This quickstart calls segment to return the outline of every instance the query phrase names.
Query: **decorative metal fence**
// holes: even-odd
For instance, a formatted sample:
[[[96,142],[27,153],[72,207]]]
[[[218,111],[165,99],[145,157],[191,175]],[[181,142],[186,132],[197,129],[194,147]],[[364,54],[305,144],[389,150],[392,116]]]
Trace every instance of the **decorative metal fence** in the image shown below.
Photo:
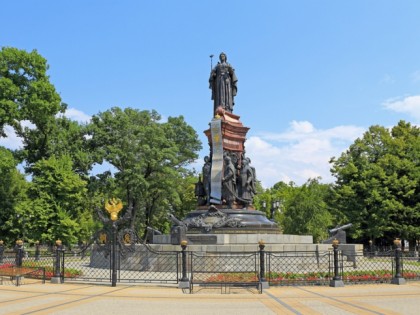
[[[63,260],[63,265],[64,267],[61,273],[64,282],[72,281],[87,282],[111,282],[111,259],[109,254],[101,253],[92,250],[94,246],[90,246],[80,251],[75,252],[62,251],[61,256]]]
[[[353,254],[351,259],[357,262],[355,267],[343,261],[343,268],[342,277],[344,282],[348,284],[369,283],[390,283],[397,272],[397,255],[400,255],[400,275],[406,280],[420,280],[420,260],[417,252],[403,252],[394,249],[380,252],[366,252],[362,254]]]
[[[228,288],[232,286],[252,286],[258,288],[260,292],[263,292],[259,275],[260,265],[258,252],[234,253],[210,252],[189,252],[189,265],[191,286],[189,287],[192,293],[194,289],[194,285],[207,286],[207,287],[214,286],[220,287],[221,291],[226,293]]]
[[[180,253],[175,251],[155,251],[145,244],[136,244],[131,251],[121,254],[118,250],[116,256],[117,282],[124,283],[131,283],[140,282],[145,283],[149,282],[170,283],[178,283],[180,271]],[[92,245],[87,248],[79,252],[63,252],[64,268],[63,276],[65,281],[100,282],[110,282],[112,274],[111,263],[112,256],[108,253],[101,250],[100,245]]]
[[[188,282],[192,292],[195,286],[218,286],[223,291],[232,286],[253,286],[262,291],[264,281],[272,286],[281,285],[329,285],[331,280],[337,277],[346,284],[379,283],[400,283],[399,279],[412,280],[420,280],[420,264],[418,253],[405,254],[400,248],[378,254],[365,252],[353,254],[338,252],[338,259],[334,261],[332,252],[280,252],[264,251],[264,246],[260,244],[260,251],[250,252],[209,252],[187,251],[185,244],[182,251],[168,251],[154,250],[151,246],[144,244],[130,245],[130,250],[118,251],[116,257],[117,282],[122,283],[146,282],[173,283]],[[44,251],[25,251],[21,245],[12,250],[3,248],[0,252],[0,283],[7,281],[17,284],[25,284],[18,280],[25,278],[25,282],[54,278],[60,278],[64,281],[102,282],[111,283],[111,254],[98,244],[93,244],[81,250],[72,252],[57,245],[52,252]]]
[[[18,247],[17,245],[14,250],[2,250],[0,254],[0,285],[9,282],[17,286],[24,284],[27,284],[40,282],[45,283],[48,273],[52,272],[53,260],[51,255],[46,255],[42,258],[38,255],[34,256],[25,251],[21,243]]]
[[[333,265],[331,252],[325,252],[321,253],[308,251],[309,252],[267,252],[267,275],[266,277],[270,285],[328,285],[333,276],[332,263]]]
[[[174,251],[156,251],[146,244],[138,244],[136,247],[135,252],[130,255],[125,257],[118,255],[119,262],[118,263],[118,282],[148,282],[171,283],[178,283],[180,277],[181,257],[180,252]]]

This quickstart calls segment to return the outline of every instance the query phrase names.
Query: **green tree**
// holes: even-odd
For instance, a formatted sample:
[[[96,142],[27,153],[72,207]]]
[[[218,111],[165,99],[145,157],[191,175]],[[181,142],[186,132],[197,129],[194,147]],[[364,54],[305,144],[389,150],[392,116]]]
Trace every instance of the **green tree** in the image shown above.
[[[91,220],[89,213],[85,211],[79,212],[80,200],[70,206],[66,200],[75,195],[84,195],[84,180],[77,175],[86,176],[92,164],[92,160],[88,150],[84,126],[63,117],[57,119],[56,114],[64,112],[66,108],[55,88],[50,82],[47,74],[48,66],[47,61],[34,50],[30,52],[9,47],[3,47],[0,52],[0,136],[4,136],[4,125],[11,125],[23,140],[23,149],[13,153],[20,161],[26,161],[26,172],[31,174],[33,178],[33,183],[27,183],[29,196],[25,198],[21,196],[13,208],[13,215],[9,217],[5,223],[11,234],[22,236],[22,227],[29,231],[33,232],[33,239],[51,240],[56,237],[61,237],[72,243],[76,238],[76,232],[80,235],[86,234]],[[67,191],[59,181],[49,180],[55,177],[62,177],[64,183],[68,184],[68,189],[80,189],[80,191]],[[25,127],[24,121],[30,122],[32,127]],[[67,198],[61,192],[70,194]],[[66,169],[71,164],[72,170]]]
[[[318,242],[328,237],[327,229],[333,224],[333,217],[329,211],[329,207],[326,201],[330,194],[330,186],[326,184],[321,184],[318,179],[309,179],[306,183],[299,187],[294,187],[291,189],[287,189],[287,198],[284,202],[284,210],[281,215],[280,220],[284,234],[312,235],[315,242]]]
[[[51,118],[48,129],[48,133],[46,136],[43,130],[38,128],[25,128],[22,132],[24,146],[22,151],[18,153],[26,162],[28,172],[33,172],[32,166],[37,162],[43,159],[47,159],[53,156],[57,156],[66,155],[71,157],[74,171],[83,177],[87,175],[93,164],[93,153],[88,146],[88,141],[86,136],[87,132],[87,127],[65,117]]]
[[[398,125],[389,130],[381,126],[373,126],[346,151],[338,158],[332,158],[332,173],[337,179],[334,189],[335,193],[334,203],[344,216],[353,223],[352,236],[361,241],[371,239],[400,237],[414,241],[420,234],[420,215],[419,190],[420,166],[419,162],[420,152],[420,145],[419,128],[400,120]]]
[[[81,179],[80,176],[73,172],[73,164],[71,158],[66,155],[58,157],[53,156],[48,159],[44,159],[37,162],[33,165],[34,173],[31,186],[29,190],[30,202],[22,211],[25,210],[21,215],[25,215],[31,214],[34,219],[29,226],[32,232],[34,240],[39,240],[51,243],[59,238],[66,244],[70,245],[76,243],[81,240],[86,240],[91,232],[90,228],[93,224],[90,210],[86,208],[86,202],[87,182]]]
[[[267,217],[271,219],[273,203],[278,204],[278,208],[274,208],[273,218],[283,232],[288,234],[313,235],[316,242],[326,239],[328,235],[327,230],[336,221],[332,213],[329,203],[331,193],[331,189],[330,185],[319,183],[319,179],[310,179],[303,186],[298,186],[293,182],[286,183],[284,182],[278,182],[272,187],[265,190],[256,196],[255,201],[256,208],[266,212]]]
[[[195,195],[195,186],[198,181],[198,177],[193,174],[189,174],[186,176],[180,176],[176,186],[175,185],[176,192],[173,199],[172,198],[170,208],[171,206],[170,212],[178,218],[183,218],[190,212],[196,209],[197,205],[197,198]],[[169,232],[169,225],[166,232]]]
[[[133,205],[133,216],[130,227],[142,228],[160,225],[166,218],[171,205],[176,204],[180,197],[176,186],[188,173],[185,167],[197,157],[197,152],[201,147],[196,132],[184,121],[183,117],[170,117],[167,122],[161,122],[161,117],[156,111],[141,111],[129,108],[123,109],[114,108],[94,116],[90,128],[91,136],[90,145],[95,153],[95,161],[99,163],[108,162],[116,168],[114,187],[117,187],[110,193],[118,193],[121,199],[126,200],[126,205]],[[108,184],[112,183],[108,178]]]
[[[18,226],[18,219],[16,215],[16,210],[24,204],[27,200],[27,194],[28,184],[22,174],[17,169],[17,162],[13,156],[12,152],[4,147],[0,147],[0,232],[1,238],[9,244],[13,244],[16,239],[23,236],[22,231],[23,225]],[[10,230],[16,228],[15,232]]]
[[[49,81],[49,78],[46,73],[48,69],[47,61],[34,50],[30,53],[16,48],[4,47],[0,50],[0,136],[5,136],[3,127],[7,124],[15,128],[17,134],[22,135],[23,131],[20,122],[26,120],[34,124],[42,133],[47,140],[50,129],[50,123],[58,112],[63,112],[66,106],[61,103],[61,99],[54,87]]]

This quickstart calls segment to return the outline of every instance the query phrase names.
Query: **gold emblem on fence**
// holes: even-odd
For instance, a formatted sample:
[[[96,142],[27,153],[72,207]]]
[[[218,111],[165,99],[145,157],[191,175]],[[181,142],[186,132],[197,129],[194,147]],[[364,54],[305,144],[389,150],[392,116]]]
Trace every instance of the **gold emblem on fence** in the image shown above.
[[[131,244],[131,237],[130,233],[125,233],[123,238],[124,240],[124,244]]]
[[[122,210],[123,206],[123,205],[120,199],[114,198],[112,198],[105,202],[105,208],[110,215],[110,217],[112,221],[116,221],[118,218],[118,213]]]
[[[100,233],[99,238],[100,244],[106,244],[107,242],[107,234],[105,233]]]

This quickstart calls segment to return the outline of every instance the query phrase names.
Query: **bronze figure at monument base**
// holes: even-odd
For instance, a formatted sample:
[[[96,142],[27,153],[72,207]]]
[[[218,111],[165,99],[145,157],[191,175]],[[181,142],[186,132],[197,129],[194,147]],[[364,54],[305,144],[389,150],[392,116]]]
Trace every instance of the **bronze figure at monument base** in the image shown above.
[[[189,234],[193,233],[204,234],[202,233],[225,234],[252,234],[257,233],[262,234],[277,234],[281,233],[276,223],[268,220],[264,212],[253,210],[253,211],[241,209],[219,209],[214,206],[210,206],[209,210],[196,210],[189,213],[183,221],[183,222],[187,228]]]

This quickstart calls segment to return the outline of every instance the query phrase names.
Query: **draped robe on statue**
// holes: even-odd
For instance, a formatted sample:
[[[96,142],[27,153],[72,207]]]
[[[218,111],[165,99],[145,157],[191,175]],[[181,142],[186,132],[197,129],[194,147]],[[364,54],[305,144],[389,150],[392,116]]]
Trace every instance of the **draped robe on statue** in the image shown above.
[[[229,112],[233,111],[234,102],[234,98],[237,92],[237,79],[234,70],[230,64],[226,62],[219,62],[214,68],[211,73],[209,81],[212,92],[212,100],[214,100],[214,113],[219,106],[220,106],[225,110]]]

